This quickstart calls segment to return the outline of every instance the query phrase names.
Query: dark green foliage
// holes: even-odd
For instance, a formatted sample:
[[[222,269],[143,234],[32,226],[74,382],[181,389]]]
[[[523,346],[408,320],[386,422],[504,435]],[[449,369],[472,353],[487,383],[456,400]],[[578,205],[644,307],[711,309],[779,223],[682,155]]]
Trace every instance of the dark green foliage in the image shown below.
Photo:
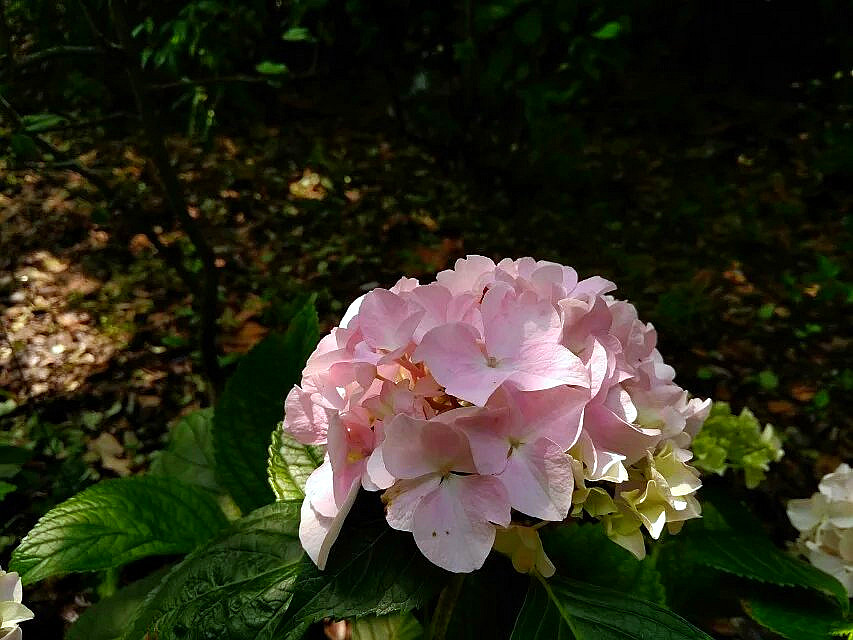
[[[636,640],[653,638],[661,640],[709,640],[709,636],[667,609],[623,593],[560,577],[555,577],[547,581],[533,580],[512,634],[512,640],[542,640],[555,638],[581,640]]]
[[[202,409],[194,412],[182,418],[171,430],[168,449],[160,452],[152,463],[150,471],[153,475],[172,477],[187,483],[196,485],[215,493],[222,493],[221,489],[216,481],[214,473],[215,469],[212,435],[213,409]]]
[[[410,536],[389,530],[383,520],[357,520],[348,523],[333,550],[327,568],[321,572],[304,555],[297,536],[300,501],[285,501],[264,507],[239,521],[215,540],[190,555],[168,575],[161,585],[149,598],[125,636],[126,640],[142,637],[148,630],[162,640],[179,638],[190,629],[201,637],[214,634],[237,638],[297,640],[313,622],[328,616],[339,618],[407,611],[425,605],[442,585],[444,572],[429,563],[414,546]]]
[[[271,434],[283,416],[285,396],[293,385],[299,382],[306,359],[313,350],[318,340],[317,314],[312,305],[307,305],[295,316],[285,335],[270,335],[240,361],[217,406],[214,418],[213,442],[216,456],[216,476],[221,485],[226,488],[242,510],[247,512],[274,500],[267,477],[267,465]]]
[[[834,636],[840,636],[846,640],[853,635],[853,622],[840,617],[838,612],[826,603],[802,597],[802,594],[771,592],[747,598],[743,605],[745,610],[757,623],[790,640],[827,640]]]
[[[120,640],[127,629],[127,625],[149,594],[153,592],[170,568],[167,567],[151,574],[121,589],[113,595],[97,603],[85,611],[69,630],[64,640]]]
[[[812,589],[826,594],[835,599],[842,610],[846,613],[850,606],[845,588],[836,579],[804,562],[779,550],[770,540],[748,533],[727,533],[716,531],[687,534],[678,541],[678,553],[685,561],[748,579],[777,585]]]
[[[547,529],[542,532],[543,545],[547,554],[557,568],[557,574],[618,591],[661,605],[666,604],[665,592],[652,555],[641,561],[637,560],[631,553],[611,541],[605,534],[602,524],[571,524],[551,529]]]

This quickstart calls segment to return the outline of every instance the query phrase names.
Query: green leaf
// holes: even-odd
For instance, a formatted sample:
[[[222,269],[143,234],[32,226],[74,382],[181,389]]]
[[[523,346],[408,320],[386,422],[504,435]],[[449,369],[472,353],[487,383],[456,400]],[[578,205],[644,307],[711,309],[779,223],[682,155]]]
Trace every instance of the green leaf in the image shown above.
[[[0,446],[0,478],[9,479],[17,475],[23,465],[27,463],[34,455],[31,451],[20,447],[8,446]]]
[[[740,577],[785,587],[800,587],[815,590],[835,598],[845,615],[849,608],[848,596],[844,587],[838,580],[804,562],[777,549],[769,539],[756,536],[718,531],[707,531],[683,535],[678,541],[678,551],[686,560]]]
[[[67,119],[59,115],[46,113],[36,114],[26,115],[21,118],[26,132],[31,133],[37,133],[57,126],[66,123]]]
[[[756,622],[789,640],[826,640],[832,636],[853,637],[853,622],[840,617],[836,611],[822,603],[806,601],[799,597],[762,597],[750,597],[744,604],[744,609]]]
[[[228,523],[213,497],[203,490],[170,479],[140,476],[106,481],[87,489],[51,510],[39,520],[12,555],[11,570],[19,572],[24,583],[30,583],[58,574],[105,569],[119,566],[147,556],[186,553],[205,541]]]
[[[423,636],[424,631],[422,626],[411,613],[383,616],[371,616],[355,620],[352,629],[352,640],[420,640]]]
[[[14,155],[19,158],[26,159],[35,159],[39,157],[38,148],[34,140],[31,136],[21,133],[13,133],[10,138],[10,147]]]
[[[620,22],[611,21],[592,34],[592,37],[602,40],[612,39],[618,36],[621,32],[622,28]]]
[[[191,629],[194,637],[249,638],[256,640],[298,640],[311,624],[326,617],[347,618],[407,611],[423,606],[433,597],[446,578],[446,574],[426,560],[416,548],[409,535],[391,530],[381,517],[366,523],[347,523],[334,547],[326,570],[320,572],[305,556],[298,539],[298,524],[301,501],[283,501],[266,506],[246,516],[205,546],[192,553],[165,578],[129,627],[124,640],[137,640],[149,633],[160,640],[184,638]],[[349,519],[355,519],[355,508]]]
[[[269,336],[242,358],[233,376],[228,382],[214,414],[213,441],[216,457],[216,477],[222,487],[226,488],[243,512],[248,512],[274,500],[267,476],[268,451],[273,430],[282,418],[284,398],[294,384],[299,383],[305,362],[317,343],[319,337],[318,318],[312,304],[307,304],[294,316],[286,333]]]
[[[629,552],[611,541],[607,536],[602,524],[574,524],[553,529],[543,529],[540,533],[546,553],[557,568],[558,575],[565,575],[580,580],[633,595],[639,598],[662,605],[666,604],[665,591],[651,555],[640,562]]]
[[[0,502],[4,499],[6,495],[16,490],[17,486],[12,484],[4,481],[0,481]]]
[[[290,72],[288,68],[284,63],[277,63],[270,61],[265,61],[256,65],[255,69],[259,73],[265,75],[284,75]]]
[[[151,465],[150,474],[169,477],[204,488],[215,493],[221,493],[222,490],[216,481],[213,445],[211,433],[214,409],[208,408],[192,412],[185,416],[171,429],[168,448],[160,452]]]
[[[447,637],[456,640],[499,640],[508,638],[519,612],[530,581],[528,576],[515,571],[509,559],[502,554],[492,553],[482,568],[466,576],[463,583],[448,626]]]
[[[533,45],[539,40],[542,34],[542,15],[540,11],[534,9],[524,14],[514,25],[515,32],[521,42],[526,45]]]
[[[560,577],[547,580],[533,580],[512,633],[511,640],[644,640],[652,638],[662,640],[710,640],[710,637],[674,613],[662,607],[619,592]]]
[[[282,36],[282,40],[290,42],[315,42],[316,39],[306,27],[290,27]]]
[[[275,495],[278,500],[301,500],[304,496],[304,489],[308,476],[323,462],[323,452],[321,447],[304,445],[295,440],[291,435],[283,431],[280,426],[272,433],[272,443],[269,448],[268,473],[269,482]]]
[[[779,380],[775,373],[769,370],[764,370],[758,373],[758,377],[759,385],[766,390],[772,390],[777,388],[779,384]]]
[[[120,640],[127,627],[128,622],[140,607],[146,598],[157,586],[172,567],[166,567],[121,589],[113,595],[99,602],[87,609],[71,627],[65,636],[65,640]]]

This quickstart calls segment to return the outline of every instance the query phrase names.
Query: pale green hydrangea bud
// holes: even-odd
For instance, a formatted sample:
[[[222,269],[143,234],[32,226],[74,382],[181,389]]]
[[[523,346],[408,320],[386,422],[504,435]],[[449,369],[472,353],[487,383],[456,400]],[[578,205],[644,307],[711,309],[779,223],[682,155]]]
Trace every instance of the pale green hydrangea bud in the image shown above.
[[[770,463],[780,460],[784,454],[781,441],[771,425],[766,424],[763,431],[758,421],[749,409],[744,408],[739,415],[732,414],[729,404],[725,402],[715,402],[704,425],[695,438],[692,445],[695,466],[704,471],[722,475],[729,468],[744,470],[746,487],[755,488],[764,478]]]
[[[535,527],[531,527],[513,524],[506,528],[498,528],[496,534],[494,545],[495,550],[510,557],[514,568],[521,573],[530,573],[535,571],[546,578],[553,576],[555,572],[555,567],[545,553],[538,531]]]

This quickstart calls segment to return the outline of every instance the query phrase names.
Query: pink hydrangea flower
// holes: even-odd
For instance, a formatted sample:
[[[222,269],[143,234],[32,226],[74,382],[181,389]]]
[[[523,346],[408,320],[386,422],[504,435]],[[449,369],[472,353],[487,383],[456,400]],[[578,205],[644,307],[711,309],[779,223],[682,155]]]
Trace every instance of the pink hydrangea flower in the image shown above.
[[[359,490],[382,491],[389,526],[412,533],[419,550],[434,563],[453,572],[470,572],[482,566],[499,532],[508,530],[514,513],[529,519],[559,521],[581,508],[587,496],[596,495],[595,517],[621,518],[614,540],[639,553],[641,517],[648,509],[645,493],[627,491],[637,483],[639,464],[648,477],[679,475],[690,456],[689,443],[707,413],[709,402],[688,399],[655,347],[656,334],[652,326],[639,321],[634,306],[610,297],[616,285],[598,276],[579,281],[573,268],[530,258],[498,261],[470,255],[426,285],[405,277],[389,289],[375,289],[352,303],[339,326],[321,341],[303,370],[303,380],[286,396],[284,429],[302,443],[327,446],[326,460],[308,479],[299,537],[311,558],[321,569]],[[660,507],[661,518],[683,518],[686,511]],[[610,495],[611,511],[601,508],[601,497]],[[622,482],[630,501],[622,500],[616,488]],[[664,475],[655,470],[656,459],[667,463]],[[656,520],[652,533],[657,536],[661,523]]]

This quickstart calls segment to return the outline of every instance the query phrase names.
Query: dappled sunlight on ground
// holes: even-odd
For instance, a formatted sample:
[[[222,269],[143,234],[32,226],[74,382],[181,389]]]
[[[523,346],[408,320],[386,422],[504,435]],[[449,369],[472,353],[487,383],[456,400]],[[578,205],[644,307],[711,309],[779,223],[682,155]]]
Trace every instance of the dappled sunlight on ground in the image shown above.
[[[0,286],[11,290],[7,305],[0,312],[3,339],[0,343],[0,387],[25,398],[32,398],[51,392],[70,392],[76,390],[92,372],[102,370],[128,337],[120,332],[109,336],[99,330],[96,319],[87,312],[69,307],[69,302],[97,291],[103,284],[81,271],[79,266],[70,265],[68,261],[43,250],[30,253],[22,257],[13,272],[0,276]]]

